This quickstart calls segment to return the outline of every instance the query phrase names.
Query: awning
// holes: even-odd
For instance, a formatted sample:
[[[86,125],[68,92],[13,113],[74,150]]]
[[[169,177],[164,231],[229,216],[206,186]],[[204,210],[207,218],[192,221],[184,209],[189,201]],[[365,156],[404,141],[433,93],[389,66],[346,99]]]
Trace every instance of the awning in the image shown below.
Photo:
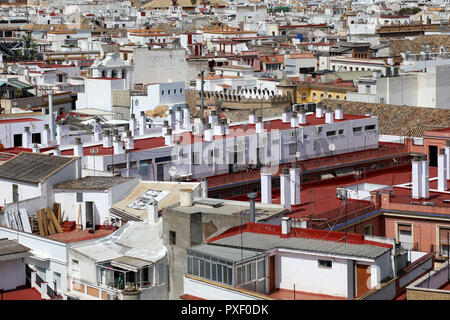
[[[124,256],[117,258],[111,260],[111,264],[112,266],[121,268],[127,270],[136,272],[140,269],[144,267],[148,266],[152,263],[143,260]]]

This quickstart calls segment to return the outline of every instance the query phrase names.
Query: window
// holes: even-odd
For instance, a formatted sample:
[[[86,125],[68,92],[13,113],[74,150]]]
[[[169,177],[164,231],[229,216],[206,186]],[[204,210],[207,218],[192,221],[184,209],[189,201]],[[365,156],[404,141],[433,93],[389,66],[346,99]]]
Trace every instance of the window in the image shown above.
[[[439,251],[442,256],[448,257],[450,248],[450,240],[449,242],[450,236],[450,228],[439,228]]]
[[[374,130],[376,127],[376,125],[367,125],[369,126],[365,126],[365,131],[372,130]]]
[[[193,155],[193,163],[194,165],[199,164],[200,164],[200,161],[199,152],[194,152]]]
[[[332,131],[328,131],[326,132],[326,136],[335,136],[336,135],[336,131],[334,130]]]
[[[332,261],[326,260],[318,260],[318,267],[321,268],[325,268],[329,269],[332,268]]]
[[[339,100],[340,100],[340,95],[336,95],[336,99]]]
[[[79,203],[83,202],[83,193],[79,192],[77,192],[76,195],[76,201]]]
[[[340,134],[338,135],[343,135],[344,133],[344,129],[339,129],[338,133]]]
[[[353,127],[353,132],[361,132],[362,131],[362,127]]]
[[[373,235],[373,225],[371,224],[364,226],[363,230],[363,234],[366,235]]]
[[[305,140],[308,139],[308,135],[303,135],[303,139]]]
[[[79,261],[74,259],[72,259],[72,270],[75,271],[79,271]]]
[[[169,244],[172,245],[176,245],[176,232],[174,231],[169,231]]]
[[[168,93],[166,94],[170,95],[171,94],[171,90],[168,90]]]
[[[164,96],[164,90],[161,90],[161,96]]]
[[[399,224],[397,225],[398,231],[397,240],[403,248],[408,250],[412,250],[413,242],[412,228],[412,224]]]

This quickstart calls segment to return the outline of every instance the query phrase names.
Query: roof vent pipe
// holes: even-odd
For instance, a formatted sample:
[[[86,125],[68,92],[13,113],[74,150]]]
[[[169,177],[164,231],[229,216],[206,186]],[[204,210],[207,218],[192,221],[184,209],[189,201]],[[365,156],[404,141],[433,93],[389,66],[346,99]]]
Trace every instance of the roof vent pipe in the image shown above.
[[[261,177],[261,203],[271,204],[272,202],[272,177],[271,173],[263,168],[260,173]]]
[[[306,112],[304,108],[302,110],[302,108],[298,111],[297,115],[298,113],[298,123],[301,124],[306,124]]]
[[[445,191],[448,189],[447,184],[447,171],[449,170],[447,167],[447,156],[444,149],[440,149],[438,156],[438,191]]]
[[[281,205],[284,205],[285,208],[290,209],[291,204],[290,195],[290,182],[289,169],[287,168],[283,168],[280,177],[280,191]]]
[[[147,118],[144,111],[141,111],[141,113],[139,119],[139,135],[143,136],[144,135],[146,134],[147,122]]]
[[[301,203],[300,200],[300,168],[298,168],[297,162],[292,163],[292,168],[290,168],[290,190],[291,194],[290,199],[291,205],[297,205]]]
[[[247,195],[250,200],[250,222],[255,223],[256,221],[256,213],[255,204],[255,200],[257,196],[257,193],[255,192],[251,192],[253,193],[248,193]]]
[[[155,200],[148,205],[148,214],[147,223],[150,224],[156,224],[158,221],[158,202]]]

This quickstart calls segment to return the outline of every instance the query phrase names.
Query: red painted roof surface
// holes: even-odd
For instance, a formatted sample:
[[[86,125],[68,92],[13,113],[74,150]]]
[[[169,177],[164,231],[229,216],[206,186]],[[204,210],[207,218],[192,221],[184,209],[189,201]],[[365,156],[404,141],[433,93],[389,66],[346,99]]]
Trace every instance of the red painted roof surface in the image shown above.
[[[6,292],[0,295],[2,298],[2,300],[43,300],[40,293],[34,288],[26,288],[24,289],[18,289]]]
[[[0,120],[0,124],[11,123],[29,122],[36,121],[41,121],[43,120],[32,118],[16,118],[12,119],[8,119]]]
[[[180,296],[180,299],[185,300],[207,300],[196,296],[195,296],[188,294],[184,294]]]
[[[85,229],[84,230],[65,232],[48,236],[46,237],[57,241],[68,243],[89,240],[104,237],[114,232],[114,230],[103,230],[105,229],[96,230],[95,233],[89,233],[89,230]]]
[[[245,232],[270,235],[279,236],[282,238],[306,238],[343,243],[363,245],[370,245],[387,248],[392,248],[392,245],[384,243],[366,240],[364,239],[364,235],[360,234],[335,231],[300,228],[292,228],[292,232],[284,236],[281,232],[281,225],[273,225],[257,223],[248,223],[242,226],[231,227],[223,233],[207,240],[208,243],[213,242],[219,239],[225,238]]]

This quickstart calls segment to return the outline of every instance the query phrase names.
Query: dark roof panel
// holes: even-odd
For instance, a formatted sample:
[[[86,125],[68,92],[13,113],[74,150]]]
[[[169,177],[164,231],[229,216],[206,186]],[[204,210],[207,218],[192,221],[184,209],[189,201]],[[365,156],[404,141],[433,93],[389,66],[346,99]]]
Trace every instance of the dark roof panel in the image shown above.
[[[54,186],[53,189],[72,189],[93,190],[107,190],[115,186],[129,181],[135,179],[131,177],[120,177],[98,176],[88,176],[83,178],[69,181],[59,184]]]
[[[1,165],[0,166],[0,178],[8,179],[33,183],[40,183],[44,181],[54,173],[58,171],[76,159],[73,158],[63,157],[35,153],[23,152]]]

